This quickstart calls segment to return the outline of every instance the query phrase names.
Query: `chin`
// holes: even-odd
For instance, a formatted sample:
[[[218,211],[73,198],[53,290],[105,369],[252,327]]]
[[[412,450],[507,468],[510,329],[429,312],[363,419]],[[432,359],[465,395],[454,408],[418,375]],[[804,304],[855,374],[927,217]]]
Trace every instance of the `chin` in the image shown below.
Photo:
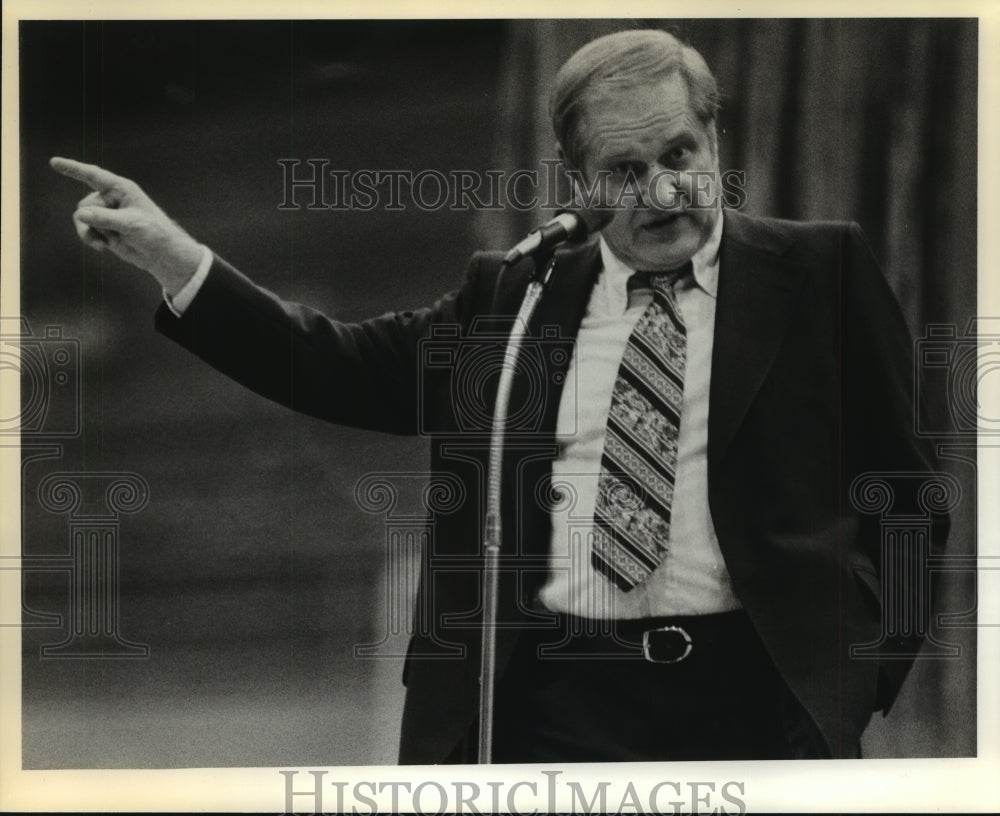
[[[685,239],[673,242],[667,247],[656,247],[643,254],[649,263],[642,268],[670,270],[680,266],[690,260],[700,246],[697,240]]]

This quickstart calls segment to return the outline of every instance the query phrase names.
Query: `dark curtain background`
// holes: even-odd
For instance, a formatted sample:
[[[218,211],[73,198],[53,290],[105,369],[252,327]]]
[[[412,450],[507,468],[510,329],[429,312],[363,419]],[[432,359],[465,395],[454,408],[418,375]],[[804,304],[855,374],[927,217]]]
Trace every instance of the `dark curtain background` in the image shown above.
[[[25,457],[22,497],[25,555],[54,555],[67,550],[68,519],[39,506],[37,487],[51,472],[135,471],[151,488],[147,509],[121,520],[121,634],[151,649],[142,660],[56,660],[39,658],[39,647],[64,639],[64,630],[43,623],[42,613],[68,613],[67,577],[29,570],[24,583],[30,628],[24,634],[24,762],[26,768],[373,764],[395,760],[402,659],[356,660],[353,645],[379,641],[386,627],[386,518],[360,509],[353,490],[366,473],[387,472],[418,482],[427,463],[424,442],[354,432],[294,415],[243,391],[151,332],[157,289],[143,275],[79,246],[68,217],[84,191],[49,172],[45,160],[54,153],[94,161],[138,180],[162,207],[204,242],[265,285],[346,321],[424,304],[456,285],[474,248],[509,246],[541,213],[422,211],[282,211],[281,158],[327,158],[332,168],[513,170],[554,157],[545,109],[550,80],[564,57],[593,36],[641,21],[23,23],[21,31],[22,311],[37,336],[50,324],[80,342],[83,428],[49,459]],[[977,29],[975,21],[659,20],[702,51],[727,95],[719,125],[723,167],[746,170],[749,212],[793,218],[854,218],[864,227],[917,337],[932,323],[964,324],[975,314]],[[975,753],[975,667],[973,630],[948,629],[945,639],[964,645],[960,660],[920,662],[890,718],[872,724],[866,743],[871,756],[955,756]],[[945,461],[966,490],[953,524],[952,552],[975,552],[975,454]],[[946,575],[943,606],[959,611],[975,603],[970,575]]]

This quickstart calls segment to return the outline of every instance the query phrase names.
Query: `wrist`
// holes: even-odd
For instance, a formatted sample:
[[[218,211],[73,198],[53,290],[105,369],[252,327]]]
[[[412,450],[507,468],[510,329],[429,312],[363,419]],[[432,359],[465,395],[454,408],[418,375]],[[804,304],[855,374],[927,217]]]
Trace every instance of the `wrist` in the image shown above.
[[[170,253],[166,253],[167,262],[158,264],[156,269],[150,271],[158,281],[166,294],[171,297],[177,295],[189,282],[202,264],[207,248],[197,242],[189,236],[185,235],[183,240],[177,242]]]
[[[164,298],[169,308],[177,318],[181,317],[196,297],[208,275],[214,259],[213,253],[206,246],[201,246],[202,256],[197,270],[177,293],[173,294],[164,291]]]

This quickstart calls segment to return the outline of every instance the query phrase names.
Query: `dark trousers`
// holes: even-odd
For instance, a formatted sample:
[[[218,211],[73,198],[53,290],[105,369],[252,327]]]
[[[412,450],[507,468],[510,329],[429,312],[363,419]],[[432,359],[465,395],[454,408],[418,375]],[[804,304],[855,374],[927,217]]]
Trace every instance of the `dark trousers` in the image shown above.
[[[783,681],[743,611],[688,618],[662,618],[612,623],[560,616],[558,629],[525,630],[497,689],[494,725],[494,763],[545,762],[787,759],[828,758],[830,753],[818,729]],[[665,626],[681,626],[692,640],[689,654],[678,663],[650,662],[643,656],[641,631]],[[657,655],[655,648],[651,656],[676,657],[677,651]]]

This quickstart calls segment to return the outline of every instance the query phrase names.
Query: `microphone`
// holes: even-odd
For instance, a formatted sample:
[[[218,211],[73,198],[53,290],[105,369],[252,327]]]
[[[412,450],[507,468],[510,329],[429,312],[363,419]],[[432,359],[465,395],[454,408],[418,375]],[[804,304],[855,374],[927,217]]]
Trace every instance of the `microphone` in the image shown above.
[[[525,257],[540,251],[549,251],[566,242],[581,242],[592,232],[602,228],[613,218],[613,211],[609,209],[594,210],[562,209],[555,217],[530,233],[504,255],[503,264],[510,266]]]

